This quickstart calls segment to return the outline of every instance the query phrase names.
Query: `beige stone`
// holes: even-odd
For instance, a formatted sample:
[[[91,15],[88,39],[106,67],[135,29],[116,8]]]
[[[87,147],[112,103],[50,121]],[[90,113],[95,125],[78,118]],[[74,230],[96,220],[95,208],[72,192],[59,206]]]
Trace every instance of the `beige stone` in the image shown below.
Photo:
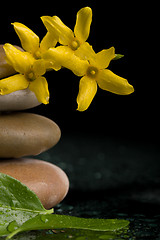
[[[37,155],[47,150],[55,145],[59,141],[61,134],[60,130],[57,124],[53,121],[45,117],[36,114],[26,113],[13,113],[11,114],[1,114],[0,117],[0,158],[18,158],[24,156]]]
[[[0,79],[7,77],[16,73],[16,72],[13,67],[6,62],[5,57],[6,57],[5,52],[3,48],[3,46],[1,43],[0,48]],[[23,50],[23,49],[17,46],[14,46],[17,48],[21,50],[22,52]]]
[[[44,161],[33,159],[23,158],[25,159],[16,159],[6,160],[0,161],[0,172],[4,173],[13,177],[29,187],[39,198],[46,209],[50,209],[52,207],[56,205],[63,200],[67,193],[69,188],[69,182],[68,178],[64,172],[63,170],[62,170],[58,167],[50,163]]]

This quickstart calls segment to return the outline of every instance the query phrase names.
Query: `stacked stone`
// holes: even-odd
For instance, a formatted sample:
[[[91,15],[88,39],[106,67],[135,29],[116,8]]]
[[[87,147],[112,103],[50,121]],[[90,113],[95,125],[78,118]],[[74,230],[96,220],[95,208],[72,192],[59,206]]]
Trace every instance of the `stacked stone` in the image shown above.
[[[24,90],[20,90],[4,96],[0,95],[0,172],[12,176],[26,185],[33,191],[34,191],[39,198],[46,209],[48,209],[59,203],[67,194],[69,186],[69,182],[67,177],[63,170],[51,163],[44,161],[31,158],[27,156],[34,156],[46,151],[56,145],[60,138],[61,133],[57,124],[53,121],[45,117],[40,115],[22,112],[21,110],[29,109],[37,106],[40,104],[33,92],[28,89]],[[14,70],[6,62],[2,46],[0,46],[0,79],[8,76],[14,74]]]

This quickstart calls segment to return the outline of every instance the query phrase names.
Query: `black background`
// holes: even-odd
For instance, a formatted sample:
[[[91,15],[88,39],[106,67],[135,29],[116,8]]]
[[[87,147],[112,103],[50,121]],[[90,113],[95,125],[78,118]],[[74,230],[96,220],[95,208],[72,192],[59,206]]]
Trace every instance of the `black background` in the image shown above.
[[[14,44],[20,45],[19,40],[10,23],[17,21],[26,25],[30,28],[42,39],[46,32],[45,28],[40,20],[40,16],[47,15],[58,15],[66,25],[73,29],[75,24],[76,14],[79,9],[86,6],[90,6],[93,11],[93,17],[90,35],[88,41],[93,47],[96,52],[109,47],[114,46],[117,53],[126,55],[123,59],[116,61],[112,61],[109,67],[113,72],[123,77],[128,79],[129,83],[133,85],[135,89],[134,93],[128,96],[119,96],[99,89],[91,105],[87,111],[83,112],[76,111],[76,98],[78,93],[79,77],[73,75],[73,73],[66,69],[56,72],[47,72],[46,77],[48,81],[51,96],[49,105],[42,105],[29,111],[35,112],[46,116],[56,121],[62,130],[62,134],[74,132],[74,133],[110,135],[116,138],[123,138],[128,140],[157,143],[159,136],[159,74],[157,70],[159,68],[158,49],[159,28],[157,19],[158,17],[157,12],[158,6],[145,2],[145,6],[137,1],[132,2],[112,1],[88,1],[52,1],[47,0],[43,1],[38,1],[11,2],[3,1],[1,4],[1,13],[0,17],[1,29],[0,43],[8,42]]]
[[[52,162],[62,168],[70,178],[70,191],[62,205],[58,206],[56,211],[62,213],[85,217],[123,218],[127,216],[131,223],[131,235],[140,237],[135,239],[147,239],[160,239],[150,234],[159,236],[159,210],[160,188],[159,159],[160,155],[159,146],[160,123],[159,104],[159,26],[158,12],[159,4],[155,5],[154,1],[143,3],[139,1],[106,1],[102,0],[60,1],[47,0],[38,2],[31,0],[18,2],[2,2],[0,20],[1,31],[0,42],[3,43],[7,42],[19,45],[19,40],[10,23],[17,21],[26,25],[30,28],[42,39],[46,32],[45,28],[40,20],[40,16],[47,15],[58,15],[66,25],[72,29],[74,28],[77,10],[88,5],[93,9],[93,18],[90,35],[88,41],[93,47],[96,52],[114,45],[116,53],[125,54],[124,58],[110,63],[109,69],[128,80],[135,87],[135,92],[127,96],[119,96],[99,89],[91,105],[87,111],[83,112],[76,111],[76,99],[78,92],[80,78],[67,69],[63,69],[57,72],[52,71],[46,74],[50,92],[50,104],[37,107],[26,111],[37,113],[53,119],[61,128],[62,136],[60,143],[50,150],[41,154],[37,158]],[[154,221],[158,221],[158,225],[152,226]],[[151,218],[146,225],[146,217]],[[152,218],[155,214],[157,218]],[[150,220],[152,225],[149,226]]]

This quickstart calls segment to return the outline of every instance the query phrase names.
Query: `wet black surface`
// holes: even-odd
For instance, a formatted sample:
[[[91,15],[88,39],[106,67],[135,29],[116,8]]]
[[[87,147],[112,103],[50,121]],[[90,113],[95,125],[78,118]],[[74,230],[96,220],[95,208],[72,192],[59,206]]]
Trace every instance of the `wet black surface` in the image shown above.
[[[55,212],[61,214],[67,214],[75,216],[91,218],[111,218],[126,219],[130,221],[129,229],[117,236],[111,234],[110,237],[104,236],[100,238],[100,235],[95,235],[90,238],[93,239],[154,239],[160,239],[160,154],[158,145],[148,143],[134,142],[136,141],[128,142],[108,137],[94,136],[79,136],[74,135],[70,136],[64,136],[58,145],[47,152],[40,155],[39,158],[53,163],[61,167],[67,174],[70,180],[70,190],[66,198],[55,208]],[[90,239],[88,233],[79,233],[82,239]],[[72,233],[72,239],[77,239],[77,235]],[[65,235],[60,239],[65,239],[66,235]]]

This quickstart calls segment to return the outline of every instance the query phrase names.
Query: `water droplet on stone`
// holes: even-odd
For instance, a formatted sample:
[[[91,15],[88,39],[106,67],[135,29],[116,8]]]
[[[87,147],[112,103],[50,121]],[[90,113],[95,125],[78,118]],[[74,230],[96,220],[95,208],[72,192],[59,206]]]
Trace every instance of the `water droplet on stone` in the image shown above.
[[[19,227],[16,221],[15,220],[13,221],[8,225],[7,229],[9,232],[13,232],[14,231]]]

